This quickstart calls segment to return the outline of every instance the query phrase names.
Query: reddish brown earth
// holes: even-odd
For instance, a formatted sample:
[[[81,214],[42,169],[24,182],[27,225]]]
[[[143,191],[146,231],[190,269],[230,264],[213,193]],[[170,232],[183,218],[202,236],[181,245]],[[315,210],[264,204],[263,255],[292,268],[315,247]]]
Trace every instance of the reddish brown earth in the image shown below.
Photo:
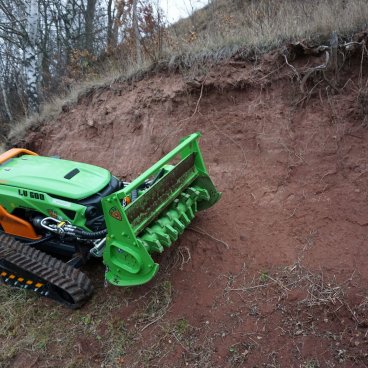
[[[201,147],[210,174],[223,196],[217,205],[200,214],[178,242],[160,258],[161,270],[157,278],[147,285],[126,291],[113,287],[103,288],[103,267],[97,264],[86,269],[89,276],[95,274],[96,296],[78,313],[98,319],[88,336],[79,334],[71,344],[81,366],[154,367],[368,367],[368,132],[361,86],[368,73],[366,58],[363,65],[363,81],[359,75],[360,55],[348,59],[340,72],[340,90],[337,94],[324,80],[313,90],[309,99],[304,99],[291,69],[277,55],[269,55],[259,64],[239,60],[213,67],[204,75],[183,75],[173,72],[163,72],[132,83],[115,84],[84,96],[76,106],[67,107],[56,121],[29,135],[26,146],[42,154],[53,155],[103,166],[124,179],[133,179],[176,145],[181,137],[195,131],[202,131]],[[108,348],[119,352],[111,363],[105,361],[106,348],[101,341],[107,332],[122,325],[129,341],[125,344],[119,338]],[[49,345],[47,353],[38,358],[38,366],[63,366],[66,357],[51,356],[57,348]],[[292,61],[299,68],[321,64],[322,57],[306,57]],[[306,83],[308,91],[320,80],[315,76]],[[64,328],[74,328],[66,322]]]

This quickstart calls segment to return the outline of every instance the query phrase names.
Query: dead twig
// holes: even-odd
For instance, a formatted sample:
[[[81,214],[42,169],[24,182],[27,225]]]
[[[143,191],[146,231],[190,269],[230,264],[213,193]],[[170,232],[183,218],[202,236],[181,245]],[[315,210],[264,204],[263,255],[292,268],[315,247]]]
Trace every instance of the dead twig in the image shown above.
[[[256,80],[257,82],[258,80],[258,82],[263,80],[275,73],[284,67],[284,64],[283,64],[277,68],[273,70],[269,73],[262,77]]]
[[[352,310],[348,303],[346,302],[341,302],[341,301],[340,299],[340,303],[344,305],[345,305],[345,306],[351,314],[352,317],[359,326],[360,322],[356,315],[356,312]]]
[[[182,260],[181,259],[181,264],[179,268],[180,270],[184,270],[183,269],[184,264],[188,264],[191,259],[191,255],[190,251],[188,247],[183,246],[178,248],[178,251],[180,255]],[[186,253],[186,258],[185,255],[183,253],[183,249]]]
[[[203,81],[201,85],[200,95],[197,101],[195,109],[192,115],[191,114],[191,118],[195,116],[194,115],[198,112],[200,102],[202,98],[203,94],[204,84],[206,80],[207,76]]]
[[[230,248],[228,244],[224,241],[220,239],[214,237],[202,229],[192,227],[188,227],[188,229],[203,235],[205,235],[213,240],[222,244],[228,249]]]
[[[292,218],[295,214],[297,207],[295,207],[291,215],[290,215],[286,218],[288,219]]]
[[[144,326],[141,330],[141,332],[145,330],[147,328],[153,324],[157,322],[164,317],[167,311],[166,309],[165,313],[162,314],[158,317]]]
[[[269,275],[267,275],[268,280],[269,279],[278,285],[283,289],[289,292],[291,290],[289,289],[279,280],[275,279]]]
[[[269,286],[270,284],[271,283],[267,283],[265,284],[260,284],[253,286],[241,288],[229,288],[228,291],[248,291],[260,288]]]
[[[303,102],[304,102],[305,99],[307,104],[309,100],[312,95],[313,92],[316,88],[318,86],[322,83],[322,80],[318,81],[305,95],[305,96],[298,101],[297,100],[297,104],[299,104]]]

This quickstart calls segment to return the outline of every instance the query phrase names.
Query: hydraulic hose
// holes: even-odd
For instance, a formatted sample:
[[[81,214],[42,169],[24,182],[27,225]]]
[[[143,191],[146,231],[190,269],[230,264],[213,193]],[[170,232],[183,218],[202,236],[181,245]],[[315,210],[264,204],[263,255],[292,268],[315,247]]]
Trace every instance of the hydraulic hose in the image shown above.
[[[83,230],[77,229],[75,231],[75,235],[76,235],[81,238],[88,239],[99,239],[105,237],[107,234],[107,229],[102,230],[95,232],[88,232]]]

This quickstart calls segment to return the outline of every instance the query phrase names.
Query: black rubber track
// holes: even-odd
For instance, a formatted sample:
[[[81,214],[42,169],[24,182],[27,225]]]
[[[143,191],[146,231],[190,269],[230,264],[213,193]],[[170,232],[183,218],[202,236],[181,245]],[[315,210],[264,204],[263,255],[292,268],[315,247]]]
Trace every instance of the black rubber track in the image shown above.
[[[88,277],[79,270],[45,253],[24,244],[5,234],[0,234],[0,273],[6,271],[14,274],[17,278],[22,277],[43,283],[42,292],[38,291],[39,294],[55,300],[73,309],[81,307],[89,298],[93,292],[93,287]],[[20,284],[16,285],[10,280],[2,276],[3,281],[11,286],[21,287],[25,285]]]

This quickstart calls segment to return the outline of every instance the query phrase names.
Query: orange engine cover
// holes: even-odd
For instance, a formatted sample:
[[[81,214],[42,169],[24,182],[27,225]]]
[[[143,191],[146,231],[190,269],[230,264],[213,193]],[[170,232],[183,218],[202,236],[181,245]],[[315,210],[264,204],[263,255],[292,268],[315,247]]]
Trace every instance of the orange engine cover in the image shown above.
[[[12,235],[30,239],[35,240],[40,239],[42,236],[37,235],[32,225],[28,222],[20,218],[9,213],[5,208],[0,205],[0,223],[5,233]]]

